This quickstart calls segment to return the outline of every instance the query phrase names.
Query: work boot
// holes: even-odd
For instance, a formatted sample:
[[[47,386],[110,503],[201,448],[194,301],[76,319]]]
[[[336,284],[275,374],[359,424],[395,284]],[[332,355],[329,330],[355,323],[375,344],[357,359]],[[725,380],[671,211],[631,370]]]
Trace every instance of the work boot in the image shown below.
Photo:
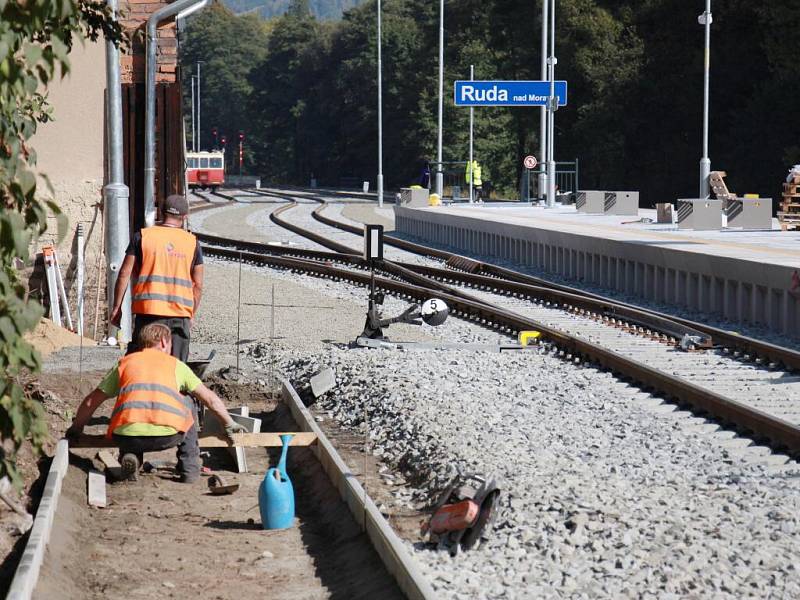
[[[138,477],[139,463],[138,457],[132,453],[125,453],[120,460],[121,468],[121,480],[137,481]]]

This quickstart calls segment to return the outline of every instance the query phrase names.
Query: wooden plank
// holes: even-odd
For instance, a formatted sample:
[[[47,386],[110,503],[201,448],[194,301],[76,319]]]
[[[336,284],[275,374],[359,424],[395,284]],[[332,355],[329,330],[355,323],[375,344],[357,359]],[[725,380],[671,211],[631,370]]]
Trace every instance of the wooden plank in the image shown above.
[[[101,508],[105,508],[107,504],[106,493],[106,481],[105,476],[98,471],[94,470],[90,470],[88,473],[88,478],[87,482],[88,500],[89,505]]]
[[[109,450],[102,450],[97,453],[97,457],[104,465],[108,473],[115,479],[119,479],[121,476],[121,465]]]
[[[316,437],[315,433],[299,432],[269,432],[265,433],[255,433],[235,434],[235,444],[230,444],[225,438],[213,436],[204,436],[199,438],[199,444],[201,448],[235,447],[282,447],[280,435],[289,434],[294,435],[289,446],[309,446],[316,443]],[[113,448],[118,446],[114,439],[109,439],[102,435],[94,435],[84,434],[69,442],[70,448]]]

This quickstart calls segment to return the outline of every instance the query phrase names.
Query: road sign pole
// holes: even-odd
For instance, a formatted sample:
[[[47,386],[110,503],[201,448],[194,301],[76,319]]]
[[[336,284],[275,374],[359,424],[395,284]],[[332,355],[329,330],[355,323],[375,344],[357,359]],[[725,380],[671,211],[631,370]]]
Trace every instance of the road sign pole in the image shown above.
[[[469,184],[469,201],[471,204],[474,200],[473,191],[473,175],[472,168],[473,164],[474,132],[474,107],[470,106],[469,127],[469,171],[470,175]],[[474,65],[470,65],[470,81],[474,81]]]
[[[711,12],[711,0],[706,0],[705,12],[701,15],[700,22],[704,25],[705,31],[704,78],[703,131],[703,155],[700,161],[700,175],[699,198],[704,199],[709,198],[709,178],[711,167],[708,144],[709,144],[709,115],[710,71],[710,41],[712,17]]]
[[[547,154],[548,178],[547,185],[547,195],[546,206],[550,208],[554,207],[556,194],[556,169],[554,149],[554,116],[557,105],[555,94],[555,68],[556,64],[555,49],[555,0],[551,0],[550,13],[550,46],[549,69],[550,92],[548,110],[548,140],[549,148]]]
[[[540,154],[541,166],[538,178],[538,185],[537,194],[539,198],[544,198],[546,193],[547,185],[547,176],[546,172],[547,162],[547,128],[548,124],[547,109],[546,105],[540,108]],[[541,51],[541,79],[546,80],[548,76],[547,63],[547,45],[548,23],[548,10],[549,0],[542,0],[542,28]]]
[[[436,192],[441,199],[443,192],[442,151],[443,123],[443,89],[444,67],[444,0],[440,0],[439,46],[439,87],[438,110],[438,126],[437,149]]]

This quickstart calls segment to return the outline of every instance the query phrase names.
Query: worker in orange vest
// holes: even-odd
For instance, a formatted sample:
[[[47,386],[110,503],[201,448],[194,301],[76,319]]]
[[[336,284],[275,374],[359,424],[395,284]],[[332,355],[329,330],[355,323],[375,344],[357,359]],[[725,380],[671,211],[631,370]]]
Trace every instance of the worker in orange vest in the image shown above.
[[[141,329],[138,341],[143,350],[124,356],[106,375],[96,389],[84,398],[66,435],[68,438],[78,436],[97,408],[108,398],[117,397],[106,435],[120,445],[122,478],[135,480],[145,452],[158,451],[178,446],[178,464],[176,470],[181,482],[192,483],[200,477],[200,465],[196,423],[197,417],[194,402],[181,394],[190,393],[211,410],[224,424],[226,434],[231,441],[233,433],[244,432],[245,428],[232,420],[220,398],[203,384],[187,365],[171,355],[171,331],[165,324],[151,323]]]
[[[115,303],[111,313],[110,322],[118,327],[121,319],[121,306],[129,280],[133,277],[132,311],[134,315],[133,341],[128,347],[128,353],[137,351],[136,341],[142,328],[150,323],[159,322],[168,326],[172,333],[172,355],[185,363],[188,357],[191,326],[202,296],[203,276],[203,255],[194,235],[184,230],[183,226],[188,216],[188,201],[183,195],[172,195],[166,198],[163,208],[164,219],[162,224],[140,230],[134,235],[120,269],[114,292]]]

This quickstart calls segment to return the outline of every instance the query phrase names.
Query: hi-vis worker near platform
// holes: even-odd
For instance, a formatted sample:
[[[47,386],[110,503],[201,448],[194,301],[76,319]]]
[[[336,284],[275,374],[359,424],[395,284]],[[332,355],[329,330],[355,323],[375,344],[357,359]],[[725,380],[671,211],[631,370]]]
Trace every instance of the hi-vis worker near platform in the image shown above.
[[[194,235],[182,229],[188,214],[188,201],[183,195],[172,195],[166,198],[164,205],[164,221],[159,225],[146,228],[135,234],[128,248],[115,285],[115,305],[112,310],[110,321],[116,326],[120,322],[122,301],[129,281],[133,274],[132,297],[132,311],[134,315],[133,341],[128,347],[128,354],[138,349],[136,342],[141,329],[149,323],[158,322],[168,326],[172,334],[172,355],[184,362],[188,359],[191,324],[201,301],[203,280],[203,259],[201,250]]]
[[[105,376],[96,389],[84,398],[66,435],[72,437],[79,435],[97,408],[108,398],[117,397],[106,435],[119,443],[123,478],[135,479],[143,460],[143,453],[164,450],[178,446],[176,472],[181,482],[192,483],[200,477],[200,462],[196,423],[197,417],[194,402],[181,394],[189,393],[206,405],[225,425],[225,433],[231,440],[233,433],[244,432],[245,428],[232,420],[220,398],[205,386],[186,364],[170,355],[172,338],[169,327],[160,323],[151,323],[141,329],[137,341],[142,350],[124,356]]]
[[[481,167],[477,160],[473,160],[471,164],[468,160],[467,162],[465,172],[466,185],[469,186],[471,179],[475,196],[475,201],[479,202],[481,201],[482,187]]]

